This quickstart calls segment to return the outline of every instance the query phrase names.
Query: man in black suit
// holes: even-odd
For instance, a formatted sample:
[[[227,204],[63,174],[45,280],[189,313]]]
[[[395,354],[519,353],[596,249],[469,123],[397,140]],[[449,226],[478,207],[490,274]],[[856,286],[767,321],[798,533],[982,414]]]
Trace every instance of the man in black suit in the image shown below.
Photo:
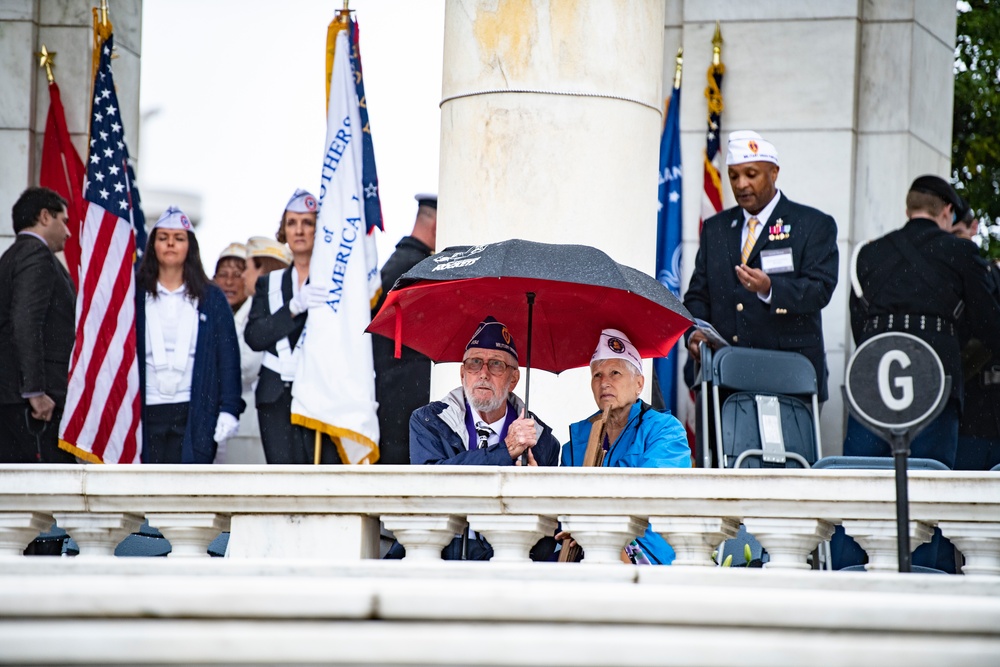
[[[380,464],[409,464],[409,420],[412,412],[430,402],[430,385],[431,359],[410,348],[403,346],[400,359],[395,359],[394,341],[377,335],[372,337],[380,434]],[[401,239],[381,270],[382,292],[379,300],[372,312],[373,317],[379,310],[397,279],[433,253],[436,240],[436,218],[437,196],[433,194],[417,194],[418,210],[412,234]]]
[[[69,274],[53,253],[62,251],[68,233],[66,201],[51,189],[35,187],[23,192],[12,208],[13,229],[17,235],[15,242],[0,258],[0,463],[74,463],[76,458],[58,447],[58,427],[66,397],[68,381],[68,366],[75,338],[75,292]]]
[[[738,205],[704,221],[693,275],[683,303],[695,317],[710,322],[726,341],[737,346],[798,352],[807,357],[816,369],[820,401],[828,399],[826,366],[821,311],[829,302],[838,280],[837,227],[832,217],[815,209],[791,201],[775,187],[779,169],[776,149],[756,132],[734,132],[729,137],[727,161],[729,180]],[[688,349],[696,360],[701,356],[697,344],[708,339],[696,329],[688,338]]]

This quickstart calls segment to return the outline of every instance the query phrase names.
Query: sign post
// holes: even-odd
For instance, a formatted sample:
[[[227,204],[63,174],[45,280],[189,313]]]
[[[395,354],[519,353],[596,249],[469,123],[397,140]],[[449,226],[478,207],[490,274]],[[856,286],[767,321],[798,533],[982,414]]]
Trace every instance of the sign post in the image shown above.
[[[911,572],[907,472],[907,460],[913,438],[939,415],[945,406],[951,383],[936,352],[924,341],[910,334],[898,332],[887,332],[873,337],[859,346],[848,362],[844,387],[845,401],[852,415],[867,428],[889,442],[894,460],[896,489],[897,543],[899,572]]]

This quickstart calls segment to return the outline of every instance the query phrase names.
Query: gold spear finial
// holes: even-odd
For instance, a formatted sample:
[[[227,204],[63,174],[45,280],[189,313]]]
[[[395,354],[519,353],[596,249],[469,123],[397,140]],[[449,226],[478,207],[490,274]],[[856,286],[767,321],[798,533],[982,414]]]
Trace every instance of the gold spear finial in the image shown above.
[[[45,68],[48,83],[54,83],[54,78],[52,69],[55,65],[54,58],[57,54],[56,52],[49,52],[44,44],[41,46],[41,51],[35,54],[39,59],[39,67]]]
[[[680,88],[682,75],[683,59],[683,47],[679,47],[675,59],[675,72],[673,86],[676,89]]]
[[[349,4],[349,0],[344,0],[343,9],[339,13],[338,17],[339,21],[346,24],[349,20],[350,14]]]
[[[719,21],[717,19],[715,31],[712,39],[713,49],[712,63],[717,66],[721,64],[721,51],[724,41],[721,34],[720,25]]]
[[[101,25],[108,25],[108,11],[109,9],[108,4],[108,0],[101,0]]]

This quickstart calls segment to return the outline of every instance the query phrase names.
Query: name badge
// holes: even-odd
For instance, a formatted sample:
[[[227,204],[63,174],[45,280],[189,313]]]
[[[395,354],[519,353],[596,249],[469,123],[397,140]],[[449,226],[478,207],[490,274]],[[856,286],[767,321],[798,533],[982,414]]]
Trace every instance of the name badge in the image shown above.
[[[782,248],[778,249],[762,250],[760,254],[761,264],[762,270],[768,274],[774,274],[790,272],[794,271],[793,254],[792,248]]]

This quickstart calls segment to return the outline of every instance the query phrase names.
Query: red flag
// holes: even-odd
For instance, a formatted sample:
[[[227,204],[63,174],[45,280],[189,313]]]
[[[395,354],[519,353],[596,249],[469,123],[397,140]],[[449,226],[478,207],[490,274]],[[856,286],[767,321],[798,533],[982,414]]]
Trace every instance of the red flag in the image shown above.
[[[50,101],[44,138],[40,174],[40,185],[52,189],[67,200],[68,226],[70,235],[65,244],[64,252],[70,275],[79,290],[80,236],[82,217],[82,191],[86,173],[83,163],[71,141],[67,126],[59,88],[54,81],[49,84]]]

